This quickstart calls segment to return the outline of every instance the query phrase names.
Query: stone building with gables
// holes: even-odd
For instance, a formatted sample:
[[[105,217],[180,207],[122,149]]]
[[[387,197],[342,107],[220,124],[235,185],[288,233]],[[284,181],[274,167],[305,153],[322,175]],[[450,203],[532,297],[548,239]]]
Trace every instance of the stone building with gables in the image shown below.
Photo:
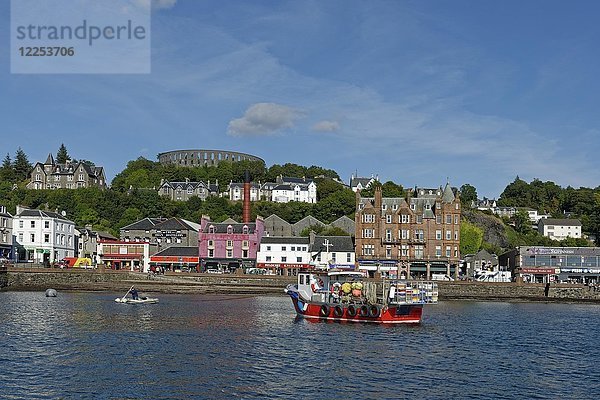
[[[30,176],[30,182],[26,185],[27,189],[41,190],[42,189],[71,189],[95,187],[102,189],[107,189],[107,184],[104,169],[103,167],[99,167],[83,161],[78,162],[56,163],[51,153],[44,163],[37,162],[34,166]]]
[[[361,269],[369,271],[378,271],[393,276],[426,278],[430,279],[433,273],[441,273],[457,277],[460,257],[460,237],[461,203],[448,183],[444,189],[440,188],[435,189],[417,188],[409,191],[406,198],[382,198],[381,188],[376,188],[374,197],[361,197],[357,191],[356,202],[355,232],[356,238],[356,258]]]

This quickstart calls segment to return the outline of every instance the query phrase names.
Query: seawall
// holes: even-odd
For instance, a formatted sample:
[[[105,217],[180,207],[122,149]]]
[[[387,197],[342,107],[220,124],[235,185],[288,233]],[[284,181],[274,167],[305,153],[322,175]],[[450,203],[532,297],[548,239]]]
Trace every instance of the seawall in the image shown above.
[[[283,294],[283,289],[287,284],[295,282],[295,277],[245,275],[197,274],[175,273],[149,277],[145,274],[124,271],[98,270],[19,269],[0,270],[0,289],[5,290],[45,290],[50,287],[59,290],[88,291],[127,291],[133,284],[142,291],[169,293],[220,293],[261,295],[266,294]],[[509,301],[553,301],[600,302],[600,289],[581,285],[551,284],[546,297],[546,284],[495,283],[491,282],[448,282],[442,281],[438,283],[440,300],[486,300]]]

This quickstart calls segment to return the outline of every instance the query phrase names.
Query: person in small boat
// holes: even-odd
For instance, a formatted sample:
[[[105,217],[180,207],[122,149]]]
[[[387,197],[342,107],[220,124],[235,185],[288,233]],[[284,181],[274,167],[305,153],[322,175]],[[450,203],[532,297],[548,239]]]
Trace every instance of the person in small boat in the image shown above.
[[[139,299],[139,295],[137,290],[134,288],[132,288],[131,291],[130,290],[133,300],[137,300]]]

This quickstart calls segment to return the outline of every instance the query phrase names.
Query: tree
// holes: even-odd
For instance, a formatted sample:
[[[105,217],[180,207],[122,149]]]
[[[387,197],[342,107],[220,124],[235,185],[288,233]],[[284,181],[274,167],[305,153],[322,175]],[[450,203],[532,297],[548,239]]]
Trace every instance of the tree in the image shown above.
[[[28,178],[30,172],[32,168],[32,166],[28,159],[28,158],[24,151],[19,147],[17,151],[15,156],[14,167],[15,177],[18,181],[22,181]]]
[[[56,162],[60,164],[65,164],[70,158],[70,157],[64,144],[61,143],[60,147],[57,152],[56,157]]]
[[[0,180],[4,182],[14,182],[15,178],[15,174],[13,166],[12,161],[9,154],[7,153],[2,165],[0,169]]]
[[[473,186],[469,184],[465,184],[460,187],[460,197],[462,206],[466,206],[470,207],[473,201],[477,201],[478,197],[476,188]]]
[[[466,221],[461,221],[460,246],[460,251],[463,256],[467,254],[474,254],[481,248],[483,241],[483,230],[476,226]]]
[[[382,197],[393,198],[401,198],[405,196],[405,193],[403,187],[391,181],[387,181],[381,185],[382,191]]]

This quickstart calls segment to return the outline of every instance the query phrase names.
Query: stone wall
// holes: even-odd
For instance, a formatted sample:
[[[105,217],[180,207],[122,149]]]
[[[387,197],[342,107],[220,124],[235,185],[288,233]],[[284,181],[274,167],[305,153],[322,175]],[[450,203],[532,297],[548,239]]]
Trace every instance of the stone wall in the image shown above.
[[[49,288],[61,290],[108,291],[126,292],[133,284],[142,291],[169,293],[217,293],[250,294],[284,294],[283,289],[289,284],[295,282],[295,277],[225,274],[169,274],[150,277],[146,274],[125,271],[32,269],[11,269],[7,272],[0,269],[0,288],[11,290],[45,290]],[[484,300],[507,301],[589,301],[600,302],[600,288],[577,285],[551,284],[546,298],[544,284],[531,284],[476,282],[450,282],[438,281],[440,300]]]

